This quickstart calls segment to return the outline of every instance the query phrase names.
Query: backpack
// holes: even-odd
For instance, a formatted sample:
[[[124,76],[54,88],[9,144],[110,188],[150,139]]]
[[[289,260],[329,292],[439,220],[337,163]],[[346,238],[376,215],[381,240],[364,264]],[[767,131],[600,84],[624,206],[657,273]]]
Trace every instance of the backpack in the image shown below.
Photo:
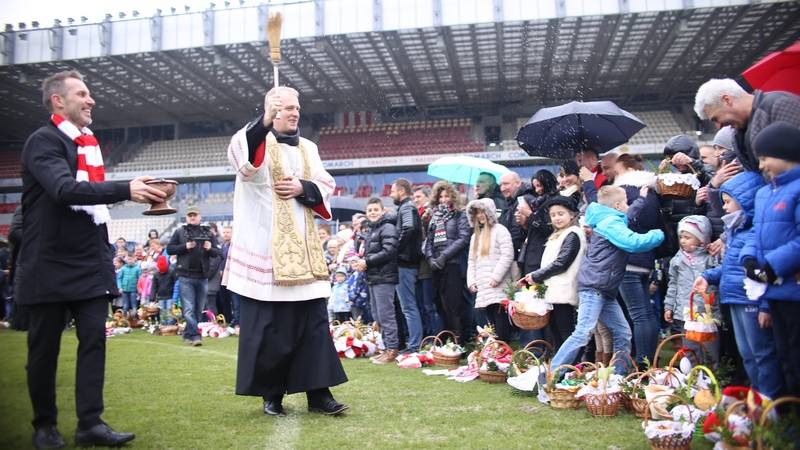
[[[658,195],[660,205],[658,217],[659,228],[664,234],[664,239],[660,245],[654,250],[655,257],[658,259],[663,258],[670,258],[675,255],[679,247],[679,243],[676,229],[673,225],[671,221],[672,210],[670,206],[666,205],[661,196]]]

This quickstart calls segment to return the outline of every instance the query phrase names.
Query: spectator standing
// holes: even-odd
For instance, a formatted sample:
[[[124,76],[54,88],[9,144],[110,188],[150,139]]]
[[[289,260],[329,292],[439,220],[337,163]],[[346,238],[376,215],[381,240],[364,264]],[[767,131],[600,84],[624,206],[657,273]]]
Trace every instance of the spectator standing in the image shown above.
[[[220,285],[220,297],[223,303],[229,305],[231,313],[229,319],[229,324],[234,327],[238,326],[240,318],[239,310],[240,306],[240,298],[238,294],[227,289],[226,285]],[[223,227],[222,232],[221,261],[219,271],[222,277],[227,266],[227,260],[231,245],[232,235],[232,227],[228,225]]]
[[[409,180],[399,178],[392,183],[390,195],[397,207],[397,218],[396,227],[398,235],[397,240],[398,253],[397,257],[399,281],[396,290],[408,331],[408,338],[405,351],[410,352],[416,352],[423,337],[423,325],[416,295],[416,286],[421,256],[421,223],[418,211],[411,199],[412,189]]]
[[[209,256],[208,271],[207,296],[207,308],[216,316],[220,314],[227,318],[231,316],[230,307],[219,300],[219,293],[221,286],[222,273],[221,268],[223,263],[222,254],[217,243],[216,245],[218,251]],[[215,223],[210,223],[209,228],[211,236],[218,241],[218,229]]]
[[[138,308],[137,289],[138,280],[141,275],[141,269],[139,263],[137,262],[133,253],[129,253],[126,258],[126,265],[122,267],[118,275],[118,285],[122,295],[123,312],[129,318],[136,317]]]
[[[351,256],[349,263],[351,267],[351,272],[347,280],[348,296],[348,300],[351,306],[350,312],[353,319],[359,320],[363,323],[372,323],[374,319],[371,313],[369,291],[365,273],[358,270],[358,261],[360,260],[358,256]]]
[[[379,325],[386,348],[385,352],[372,361],[377,364],[384,364],[393,363],[399,352],[399,345],[398,326],[395,316],[394,295],[398,281],[397,250],[397,231],[395,225],[396,217],[387,214],[380,199],[374,197],[368,201],[366,211],[368,230],[365,234],[365,250],[363,259],[358,262],[358,270],[366,272],[366,280],[369,287],[369,294],[371,305],[371,310]]]
[[[418,271],[416,291],[416,295],[423,325],[423,331],[426,336],[435,335],[441,331],[443,326],[441,317],[439,315],[434,300],[434,292],[432,276],[432,270],[427,258],[421,257]],[[429,206],[430,190],[428,186],[423,185],[414,187],[412,197],[414,205],[417,209],[421,223],[421,240],[423,247],[425,244],[428,230],[432,214]]]
[[[153,277],[151,298],[158,303],[160,312],[160,324],[169,324],[174,323],[174,317],[172,317],[172,311],[174,303],[172,297],[176,278],[174,266],[170,265],[166,256],[162,255],[155,261],[156,269]]]
[[[634,356],[638,363],[653,360],[658,341],[659,329],[659,319],[650,300],[649,287],[651,273],[655,266],[656,255],[651,250],[629,256],[619,291],[631,320],[635,352]],[[651,230],[660,229],[659,214],[659,201],[654,189],[656,182],[655,174],[645,171],[640,157],[635,157],[629,154],[621,154],[615,163],[616,178],[614,184],[625,189],[629,209],[626,214],[629,228],[636,233],[643,234]]]
[[[487,172],[481,172],[477,180],[475,186],[476,199],[489,198],[495,203],[496,210],[496,214],[499,215],[504,211],[507,206],[505,201],[500,191],[497,178],[494,174]]]
[[[776,122],[765,127],[755,140],[754,147],[764,174],[771,182],[756,192],[754,228],[740,254],[740,261],[745,269],[747,277],[766,283],[766,290],[759,298],[760,304],[768,303],[777,351],[783,372],[785,386],[784,395],[800,395],[800,297],[800,287],[796,281],[800,272],[800,219],[800,130],[796,125],[783,122]],[[769,322],[761,320],[759,324],[764,327]]]
[[[183,314],[186,324],[183,335],[183,340],[185,344],[196,346],[202,345],[202,339],[197,328],[198,324],[202,319],[206,301],[211,257],[220,255],[215,236],[211,234],[209,227],[201,225],[200,209],[196,206],[189,206],[186,211],[186,224],[178,228],[173,234],[167,247],[170,255],[177,255],[177,263],[176,272],[180,286],[180,294]]]
[[[780,91],[766,92],[756,90],[750,95],[734,79],[711,79],[698,88],[695,98],[694,110],[700,119],[713,121],[718,127],[731,126],[736,129],[734,148],[739,162],[745,170],[758,171],[759,161],[755,151],[754,142],[760,132],[767,126],[775,122],[782,121],[796,127],[800,127],[800,96],[787,92]]]
[[[424,253],[432,269],[434,300],[444,323],[445,328],[457,335],[461,335],[463,320],[467,304],[464,297],[465,273],[461,265],[468,245],[470,230],[466,215],[459,207],[459,197],[453,185],[445,181],[440,181],[433,185],[430,203],[431,217],[425,242]]]
[[[334,280],[329,301],[329,308],[333,314],[333,319],[341,323],[350,320],[351,314],[350,315],[351,308],[348,296],[348,286],[347,282],[348,276],[347,270],[343,267],[338,267],[334,274]]]
[[[506,206],[499,218],[498,222],[508,230],[511,236],[514,250],[514,259],[516,262],[520,252],[526,236],[525,230],[516,222],[515,217],[520,197],[524,202],[524,195],[527,188],[517,173],[512,171],[501,176],[500,181],[500,191],[506,203]]]
[[[474,229],[470,242],[468,253],[467,285],[472,293],[476,293],[475,306],[479,318],[484,317],[488,323],[492,324],[499,339],[506,341],[510,341],[512,329],[501,301],[506,298],[503,290],[519,271],[511,270],[514,264],[512,236],[505,227],[497,222],[494,202],[487,198],[471,201],[466,208],[469,225]],[[480,321],[477,325],[486,325]]]

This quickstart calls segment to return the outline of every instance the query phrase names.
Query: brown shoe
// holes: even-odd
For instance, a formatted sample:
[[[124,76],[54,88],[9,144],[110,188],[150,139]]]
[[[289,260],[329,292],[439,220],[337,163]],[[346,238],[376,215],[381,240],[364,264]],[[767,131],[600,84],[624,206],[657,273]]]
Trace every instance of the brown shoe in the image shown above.
[[[394,363],[399,353],[397,349],[389,349],[378,359],[371,361],[375,364],[389,364]]]

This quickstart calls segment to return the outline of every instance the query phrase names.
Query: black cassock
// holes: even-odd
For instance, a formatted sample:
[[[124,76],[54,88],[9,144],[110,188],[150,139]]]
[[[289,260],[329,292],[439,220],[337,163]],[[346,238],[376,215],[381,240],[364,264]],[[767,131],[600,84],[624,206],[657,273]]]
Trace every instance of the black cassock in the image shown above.
[[[240,331],[237,370],[236,394],[262,397],[303,392],[334,386],[346,382],[347,378],[329,332],[326,299],[316,299],[303,301],[277,302],[261,301],[242,297],[240,307]]]

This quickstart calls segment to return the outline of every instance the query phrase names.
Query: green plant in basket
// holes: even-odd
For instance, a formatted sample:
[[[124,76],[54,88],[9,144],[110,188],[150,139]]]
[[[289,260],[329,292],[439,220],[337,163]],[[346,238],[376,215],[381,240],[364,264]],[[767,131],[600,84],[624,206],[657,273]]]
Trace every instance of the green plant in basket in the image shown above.
[[[800,430],[797,428],[800,423],[800,414],[796,410],[786,414],[775,420],[763,425],[758,424],[754,426],[754,435],[763,442],[764,448],[781,449],[785,449],[794,448],[800,440]]]
[[[504,285],[503,291],[509,301],[513,301],[515,294],[521,290],[520,286],[517,284],[516,280],[511,279]]]

